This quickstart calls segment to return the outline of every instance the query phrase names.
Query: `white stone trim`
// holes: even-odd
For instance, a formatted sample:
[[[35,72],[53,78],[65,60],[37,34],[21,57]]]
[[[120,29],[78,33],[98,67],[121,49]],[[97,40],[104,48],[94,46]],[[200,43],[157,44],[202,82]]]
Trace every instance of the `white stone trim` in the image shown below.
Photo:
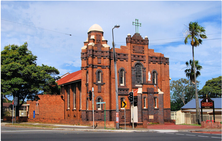
[[[91,46],[89,45],[93,46],[96,45],[94,43],[90,43],[87,45]]]
[[[80,49],[86,49],[87,47],[88,46],[84,46]]]
[[[110,46],[106,44],[101,44],[105,47],[110,47]]]
[[[91,35],[90,39],[95,39],[95,36],[93,35]]]
[[[164,92],[162,92],[158,87],[158,94],[164,94]]]
[[[136,93],[141,94],[142,94],[142,88],[138,88],[138,92]]]

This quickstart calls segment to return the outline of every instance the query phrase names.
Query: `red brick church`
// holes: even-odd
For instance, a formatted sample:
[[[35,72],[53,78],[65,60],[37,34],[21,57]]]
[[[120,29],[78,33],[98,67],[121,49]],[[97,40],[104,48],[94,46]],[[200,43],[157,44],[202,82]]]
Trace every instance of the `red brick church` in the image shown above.
[[[132,115],[131,113],[134,109],[134,121],[135,125],[142,125],[146,122],[158,122],[162,124],[167,121],[170,121],[170,95],[169,72],[169,58],[165,58],[163,54],[154,52],[154,50],[149,48],[149,42],[148,37],[142,38],[139,33],[135,33],[132,37],[129,33],[126,38],[126,46],[121,46],[120,48],[116,48],[115,53],[116,51],[118,85],[119,119],[120,126],[124,123],[124,119],[126,119],[126,123],[130,126],[132,121],[131,122]],[[63,117],[62,115],[63,120],[85,122],[93,120],[92,107],[92,100],[94,99],[94,109],[95,121],[104,121],[104,114],[107,122],[116,122],[116,105],[115,80],[113,50],[107,43],[103,36],[104,33],[102,28],[98,24],[94,24],[89,28],[87,38],[81,50],[81,70],[71,73],[66,74],[59,80],[57,82],[61,87],[61,102],[64,108]],[[130,91],[134,91],[134,108],[132,108],[128,97]],[[94,87],[94,98],[91,99],[89,95]],[[96,104],[96,102],[104,102],[107,104]],[[123,107],[122,101],[126,103],[125,107]],[[126,110],[126,116],[124,116],[124,110]],[[41,98],[38,103],[40,104]],[[40,116],[41,111],[39,111]]]

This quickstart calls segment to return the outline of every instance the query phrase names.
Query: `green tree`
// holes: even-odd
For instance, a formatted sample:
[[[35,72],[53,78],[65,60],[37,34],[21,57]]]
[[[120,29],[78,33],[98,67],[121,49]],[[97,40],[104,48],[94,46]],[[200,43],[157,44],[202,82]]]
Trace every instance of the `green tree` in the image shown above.
[[[185,70],[186,76],[190,79],[193,84],[195,84],[194,77],[194,76],[193,61],[191,60],[186,62],[187,69]],[[200,76],[201,75],[200,71],[202,68],[201,64],[200,66],[199,63],[196,59],[195,63],[196,71],[196,77]]]
[[[222,97],[222,76],[220,76],[216,78],[212,78],[212,79],[207,81],[204,86],[199,92],[199,95],[201,95],[201,97],[205,97],[207,95],[211,98],[217,98]]]
[[[189,39],[190,41],[190,43],[192,47],[192,55],[193,61],[194,62],[195,62],[194,56],[194,47],[196,47],[200,45],[201,43],[202,45],[202,39],[204,39],[208,37],[206,36],[204,27],[200,26],[197,22],[190,22],[189,25],[189,33],[185,38],[184,43],[187,44]],[[201,121],[200,115],[199,108],[200,110],[199,106],[199,102],[197,90],[196,79],[196,74],[197,73],[194,73],[194,77],[195,89],[196,105],[196,119],[198,124],[200,124],[200,119]],[[196,70],[195,63],[194,64],[193,62],[193,69],[195,70],[193,71],[196,72]]]
[[[186,104],[188,102],[195,97],[195,91],[194,86],[195,88],[194,84],[190,83],[191,82],[187,79],[182,78],[178,80],[175,80],[171,81],[170,85],[171,97],[171,110],[173,111],[180,110],[180,108]],[[197,85],[199,85],[199,83],[197,80]]]
[[[19,107],[23,104],[25,99],[34,99],[35,95],[41,92],[44,93],[49,92],[53,94],[57,93],[59,89],[55,81],[57,79],[56,75],[60,73],[59,72],[56,68],[49,66],[45,65],[39,66],[36,64],[37,56],[34,56],[31,51],[28,50],[28,45],[29,44],[25,43],[23,45],[19,46],[15,45],[11,45],[5,46],[3,51],[1,51],[1,99],[5,96],[9,96],[18,97],[18,102],[19,104],[16,108],[16,115],[19,115]],[[23,101],[20,104],[19,101]]]

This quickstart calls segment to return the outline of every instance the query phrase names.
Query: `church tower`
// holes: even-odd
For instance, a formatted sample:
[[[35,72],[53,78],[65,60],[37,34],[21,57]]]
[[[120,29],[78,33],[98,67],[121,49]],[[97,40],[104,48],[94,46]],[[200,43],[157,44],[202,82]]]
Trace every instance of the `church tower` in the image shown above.
[[[105,104],[96,104],[96,102],[106,102],[106,109],[110,109],[110,74],[110,47],[111,46],[107,45],[107,40],[104,39],[103,34],[103,30],[98,24],[94,24],[89,28],[88,33],[88,37],[86,41],[85,40],[84,45],[81,50],[81,59],[82,63],[81,67],[82,73],[82,100],[81,98],[82,104],[82,120],[85,121],[92,121],[92,104],[93,96],[91,100],[90,95],[91,91],[92,93],[92,88],[94,88],[94,96],[95,94],[94,100],[95,120],[103,120],[104,116],[104,114]],[[109,120],[109,115],[107,112],[107,120]]]
[[[125,119],[129,126],[131,126],[133,117],[135,125],[139,127],[143,126],[143,123],[150,122],[158,122],[162,124],[165,121],[170,121],[170,98],[169,75],[169,58],[164,57],[163,53],[158,53],[154,52],[154,49],[149,49],[149,40],[147,36],[144,39],[140,34],[137,29],[135,34],[132,37],[129,33],[126,38],[126,46],[121,46],[115,49],[115,53],[117,68],[118,103],[119,114],[119,125],[122,126]],[[88,37],[81,50],[81,92],[81,111],[82,115],[81,117],[83,121],[92,121],[93,118],[92,109],[93,111],[92,102],[94,98],[94,111],[95,121],[104,121],[105,119],[111,123],[116,121],[116,106],[115,81],[114,61],[113,54],[113,48],[110,48],[103,36],[103,29],[97,24],[93,24],[88,31]],[[129,92],[131,92],[134,91],[134,102],[131,104],[128,98]],[[95,97],[90,96],[93,89]],[[140,25],[137,20],[135,23],[136,26]]]

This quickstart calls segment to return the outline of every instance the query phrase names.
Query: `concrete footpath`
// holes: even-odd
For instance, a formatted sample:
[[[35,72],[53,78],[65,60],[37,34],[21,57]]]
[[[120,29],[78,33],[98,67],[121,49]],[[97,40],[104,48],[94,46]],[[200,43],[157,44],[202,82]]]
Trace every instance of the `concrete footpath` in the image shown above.
[[[80,131],[99,132],[163,132],[189,132],[198,133],[217,134],[221,134],[222,132],[222,130],[220,129],[209,129],[201,128],[200,126],[182,125],[148,125],[147,128],[137,128],[131,129],[133,128],[127,128],[121,127],[121,129],[109,128],[104,129],[104,127],[98,127],[94,129],[93,128],[92,126],[71,125],[57,124],[36,123],[24,122],[18,123],[15,125],[11,125],[11,123],[9,122],[1,122],[1,126],[19,127],[24,128],[35,128],[42,129],[61,130]],[[17,125],[19,124],[23,125],[21,126]],[[27,124],[27,126],[24,126],[24,124]],[[34,127],[37,126],[39,127]]]

